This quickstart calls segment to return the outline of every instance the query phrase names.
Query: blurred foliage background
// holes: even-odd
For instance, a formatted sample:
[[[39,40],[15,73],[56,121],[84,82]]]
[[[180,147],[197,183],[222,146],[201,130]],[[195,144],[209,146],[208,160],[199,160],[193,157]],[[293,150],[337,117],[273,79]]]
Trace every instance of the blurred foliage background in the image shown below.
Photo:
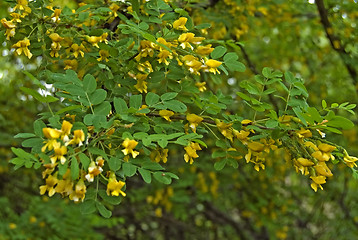
[[[41,173],[23,169],[15,170],[7,162],[13,157],[10,147],[20,145],[13,137],[17,132],[31,132],[33,122],[38,114],[45,106],[21,92],[20,87],[37,88],[24,71],[33,71],[40,62],[35,59],[25,64],[2,44],[0,51],[0,163],[0,239],[228,239],[354,239],[358,234],[357,180],[352,179],[350,171],[339,164],[334,167],[334,180],[325,185],[325,190],[315,193],[309,187],[308,180],[293,172],[279,156],[272,156],[265,171],[256,172],[250,165],[241,164],[238,169],[227,167],[218,172],[214,170],[209,151],[196,163],[178,168],[178,162],[182,162],[182,153],[173,154],[168,162],[168,169],[176,169],[180,178],[169,187],[158,183],[147,185],[138,178],[131,178],[127,190],[128,197],[114,209],[112,219],[104,219],[96,215],[82,215],[79,207],[56,196],[49,198],[40,196],[38,186],[42,184]],[[285,71],[291,71],[302,77],[310,94],[309,101],[314,106],[319,106],[324,98],[328,104],[346,102],[357,103],[358,81],[358,25],[358,4],[352,0],[333,0],[323,1],[303,0],[295,1],[273,0],[264,1],[250,0],[212,0],[208,1],[185,1],[181,4],[189,11],[196,24],[209,22],[212,26],[205,34],[215,39],[224,40],[232,39],[241,43],[240,47],[233,48],[241,57],[247,68],[245,72],[229,78],[222,88],[223,93],[240,91],[240,81],[250,79],[265,66]],[[358,156],[357,127],[339,136],[333,135],[329,137],[346,147],[353,155]],[[79,1],[54,1],[54,5],[77,7]],[[8,4],[4,1],[0,1],[0,18],[7,16]],[[245,116],[245,104],[238,106],[240,116]],[[353,116],[352,121],[358,120]]]

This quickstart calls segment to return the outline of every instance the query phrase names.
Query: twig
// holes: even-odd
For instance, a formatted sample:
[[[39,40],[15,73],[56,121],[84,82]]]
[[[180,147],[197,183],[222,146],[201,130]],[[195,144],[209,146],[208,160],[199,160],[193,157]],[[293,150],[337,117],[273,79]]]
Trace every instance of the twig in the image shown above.
[[[327,11],[324,5],[324,1],[322,0],[316,0],[315,3],[319,12],[320,17],[322,25],[325,31],[327,37],[332,47],[339,55],[345,66],[353,81],[354,85],[358,84],[358,79],[357,72],[354,67],[350,62],[350,56],[346,51],[342,45],[342,43],[338,36],[333,34],[333,29],[328,17]],[[356,86],[356,90],[358,91],[358,89]]]

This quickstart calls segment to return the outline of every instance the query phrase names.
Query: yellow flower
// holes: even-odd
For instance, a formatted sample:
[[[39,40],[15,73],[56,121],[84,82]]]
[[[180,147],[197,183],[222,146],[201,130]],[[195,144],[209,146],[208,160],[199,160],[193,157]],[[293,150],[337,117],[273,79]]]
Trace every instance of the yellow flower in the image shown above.
[[[297,136],[300,138],[308,138],[312,137],[312,135],[311,131],[307,129],[301,128],[301,129],[296,131]]]
[[[191,165],[194,161],[194,158],[198,158],[199,157],[197,153],[196,152],[197,150],[201,150],[201,148],[199,144],[194,142],[190,142],[188,146],[184,147],[184,148],[186,152],[184,155],[184,158],[185,162],[189,162]]]
[[[182,61],[184,61],[184,63],[188,68],[190,72],[195,74],[200,75],[200,70],[203,66],[203,64],[195,57],[191,55],[184,55],[186,56],[182,57]]]
[[[84,177],[89,181],[87,182],[92,182],[94,181],[94,177],[100,174],[103,170],[101,166],[100,165],[104,166],[103,165],[104,161],[102,157],[101,156],[98,160],[97,158],[97,162],[96,164],[93,160],[90,164],[88,168],[88,174]]]
[[[59,57],[58,51],[62,48],[60,47],[62,47],[60,43],[60,42],[65,39],[64,38],[59,36],[59,34],[55,33],[53,33],[49,35],[50,39],[52,40],[51,49],[52,49],[50,53],[51,56],[54,57]]]
[[[101,61],[105,60],[107,62],[109,61],[108,56],[109,58],[109,52],[106,50],[100,50],[99,52],[100,58],[97,59],[97,61]]]
[[[178,20],[174,21],[173,26],[173,28],[177,30],[185,31],[189,30],[185,27],[186,21],[187,23],[187,18],[183,17],[180,17]]]
[[[83,58],[84,56],[84,52],[82,52],[86,49],[85,48],[81,42],[81,45],[79,45],[75,43],[73,45],[72,43],[70,50],[74,51],[73,52],[74,57],[77,58],[80,54]]]
[[[345,149],[343,153],[344,155],[343,160],[346,164],[347,166],[351,168],[356,167],[357,167],[356,161],[358,161],[358,158],[357,157],[349,156],[348,152]]]
[[[194,86],[198,87],[199,91],[202,92],[203,92],[207,89],[205,85],[206,85],[206,82],[198,82],[194,84],[196,85]]]
[[[216,68],[218,67],[223,63],[221,62],[216,60],[210,59],[205,62],[206,66],[207,66],[206,71],[214,73],[214,74],[219,73],[220,73],[218,69]]]
[[[153,72],[153,69],[151,63],[148,61],[147,61],[143,63],[139,63],[137,67],[138,70],[144,73],[149,73]]]
[[[122,144],[122,145],[125,149],[122,150],[122,153],[123,151],[124,155],[127,155],[132,154],[132,157],[135,158],[139,155],[139,152],[137,151],[132,150],[137,146],[138,142],[134,140],[130,140],[129,138],[126,138]]]
[[[121,190],[124,187],[125,183],[126,182],[121,181],[117,181],[114,173],[112,171],[111,173],[108,181],[107,188],[107,195],[118,196],[119,196],[120,193],[124,198],[126,195],[126,193]]]
[[[57,23],[58,22],[60,21],[59,15],[60,16],[62,10],[60,9],[55,9],[53,14],[51,16],[52,20]]]
[[[259,152],[264,151],[265,147],[265,145],[259,142],[257,142],[253,141],[253,142],[248,143],[248,148],[256,152]]]
[[[159,113],[159,115],[168,121],[171,122],[171,121],[170,117],[174,115],[174,112],[169,110],[160,110]]]
[[[71,69],[76,70],[78,66],[78,63],[76,59],[71,59],[73,60],[64,60],[64,64],[65,64],[64,70]]]
[[[334,146],[329,145],[329,144],[322,143],[318,145],[319,146],[314,149],[317,150],[313,153],[312,154],[313,157],[320,161],[329,161],[330,159],[334,160],[335,158],[331,153],[332,151],[336,149],[336,147]]]
[[[198,46],[195,51],[200,55],[208,55],[215,49],[211,47],[213,45],[209,44],[208,45],[202,46]]]
[[[74,144],[78,144],[78,146],[82,146],[83,144],[84,139],[85,141],[85,136],[83,130],[75,130],[74,133],[74,137],[70,141],[65,144],[67,145]]]
[[[250,131],[248,131],[242,130],[238,131],[234,129],[233,128],[233,132],[236,138],[238,138],[243,144],[247,145],[249,141],[249,138],[248,137],[250,133]]]
[[[44,128],[42,129],[44,136],[49,140],[44,141],[44,143],[47,143],[41,148],[42,152],[45,152],[47,148],[50,151],[56,147],[58,143],[56,139],[58,139],[61,135],[61,131],[56,129],[48,128]]]
[[[21,17],[22,17],[19,13],[13,12],[9,15],[14,19],[10,20],[13,22],[17,22],[18,23],[22,22]]]
[[[173,59],[173,57],[171,53],[167,50],[164,49],[163,51],[162,49],[158,55],[158,59],[159,57],[158,61],[159,63],[163,63],[163,62],[167,65],[169,65],[169,63],[167,59],[167,58],[172,59]]]
[[[69,137],[68,136],[70,135],[71,131],[73,125],[69,122],[65,120],[64,120],[62,124],[61,131],[61,137],[64,142],[68,142],[69,141]]]
[[[117,17],[118,16],[117,12],[120,8],[117,4],[113,3],[112,3],[109,8],[110,10],[111,8],[114,17]]]
[[[61,194],[63,196],[61,197],[68,196],[73,193],[73,187],[74,183],[69,179],[65,179],[65,178],[63,179],[58,181],[57,185],[55,189],[56,192]]]
[[[299,164],[305,167],[309,167],[314,165],[314,164],[311,160],[304,158],[300,157],[302,158],[298,158],[297,161]]]
[[[141,93],[147,93],[147,81],[145,81],[147,78],[148,74],[137,74],[135,78],[136,80],[137,78],[137,84],[133,86]]]
[[[221,121],[218,121],[216,124],[218,128],[222,135],[229,139],[231,141],[233,141],[233,136],[232,123],[225,123]]]
[[[26,12],[23,14],[24,16],[30,13],[31,13],[31,9],[32,8],[28,7],[28,1],[26,0],[17,0],[17,4],[14,8],[13,10],[16,11],[14,10],[18,10]]]
[[[44,136],[48,139],[58,139],[61,135],[61,131],[56,129],[48,128],[44,128],[42,129]]]
[[[318,164],[314,166],[315,169],[317,174],[327,177],[332,177],[333,175],[331,171],[328,167],[325,162],[318,162]]]
[[[77,202],[82,201],[82,203],[85,197],[86,189],[86,185],[85,185],[83,180],[81,178],[76,185],[75,188],[75,189],[69,196],[70,200],[72,200],[77,203]]]
[[[32,53],[29,51],[28,46],[30,46],[30,42],[29,39],[25,38],[24,40],[21,40],[17,42],[17,43],[12,46],[12,48],[17,48],[16,51],[17,54],[20,55],[23,53],[24,53],[24,55],[28,57],[30,59],[32,57]]]
[[[65,159],[64,155],[67,154],[67,147],[65,146],[60,146],[60,143],[58,143],[57,146],[54,147],[54,156],[51,157],[50,160],[51,158],[51,163],[54,164],[55,164],[57,160],[60,160],[61,164],[64,164],[66,161],[66,157]]]
[[[251,142],[249,143],[248,144],[248,153],[245,155],[245,159],[247,163],[251,162],[255,164],[254,169],[259,172],[260,168],[265,169],[265,164],[264,166],[265,158],[264,152],[265,148],[265,145],[259,142]]]
[[[86,40],[94,46],[98,48],[99,48],[99,47],[98,43],[101,42],[101,37],[97,36],[87,36],[87,39]]]
[[[46,185],[43,185],[39,187],[40,189],[40,194],[43,195],[48,191],[48,195],[49,197],[53,196],[56,192],[54,187],[58,182],[58,180],[56,176],[49,175],[46,180]]]
[[[203,118],[199,116],[198,116],[195,114],[188,114],[186,117],[186,118],[189,122],[190,123],[189,126],[193,131],[193,132],[197,132],[196,131],[197,126],[201,123],[202,120],[203,122]]]
[[[141,58],[144,58],[148,56],[153,57],[154,53],[155,45],[153,42],[146,40],[142,40],[140,43],[139,50],[138,48],[139,54],[134,58],[138,61],[140,61]]]
[[[317,191],[317,187],[320,187],[322,191],[323,189],[324,188],[320,185],[326,183],[326,177],[324,176],[313,176],[309,177],[311,178],[313,182],[311,183],[311,187],[316,193]]]
[[[169,48],[170,48],[174,45],[171,43],[166,41],[164,38],[160,37],[157,39],[157,42],[166,46]],[[159,50],[164,49],[166,49],[159,45],[156,46],[159,47]]]
[[[151,157],[152,161],[154,161],[158,163],[162,160],[164,164],[165,163],[167,162],[168,153],[168,149],[156,148],[158,149],[153,150],[150,155],[150,159]]]
[[[16,26],[12,21],[8,21],[5,18],[1,19],[1,21],[2,24],[6,29],[5,35],[7,40],[11,40],[9,39],[15,35],[15,30]]]
[[[184,33],[179,36],[178,40],[181,44],[180,45],[183,49],[188,48],[193,49],[193,48],[190,43],[196,44],[200,44],[202,40],[206,39],[202,37],[195,37],[195,34],[193,33]]]

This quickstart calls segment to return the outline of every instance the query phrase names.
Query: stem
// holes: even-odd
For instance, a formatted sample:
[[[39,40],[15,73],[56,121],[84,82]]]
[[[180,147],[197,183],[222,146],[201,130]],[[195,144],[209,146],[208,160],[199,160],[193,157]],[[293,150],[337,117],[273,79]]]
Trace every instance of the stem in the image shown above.
[[[92,113],[94,113],[94,111],[92,107],[92,105],[90,101],[89,97],[87,93],[85,93],[86,95],[86,97],[89,103],[90,107]]]
[[[220,140],[220,139],[212,130],[205,122],[202,122],[205,127],[214,135],[216,139]]]
[[[290,97],[290,93],[292,88],[292,84],[290,84],[290,86],[288,94],[286,101],[285,109],[284,112],[286,112],[288,107],[288,102]]]

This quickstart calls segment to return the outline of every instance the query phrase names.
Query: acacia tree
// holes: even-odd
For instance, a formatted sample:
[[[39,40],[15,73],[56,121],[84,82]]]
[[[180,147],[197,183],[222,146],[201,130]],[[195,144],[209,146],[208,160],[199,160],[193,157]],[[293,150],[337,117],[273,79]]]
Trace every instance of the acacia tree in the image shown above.
[[[276,200],[271,202],[270,196],[275,190],[266,186],[267,192],[254,191],[253,196],[242,195],[246,205],[236,207],[242,220],[240,224],[220,211],[211,201],[223,194],[232,201],[229,205],[235,206],[239,202],[235,199],[241,190],[247,190],[255,184],[241,186],[243,181],[254,180],[263,185],[268,179],[272,183],[283,182],[290,169],[307,177],[313,190],[323,189],[327,179],[331,178],[333,165],[344,164],[356,175],[356,157],[350,156],[343,147],[325,138],[325,133],[337,133],[355,126],[350,120],[337,114],[342,110],[352,113],[356,104],[327,104],[324,99],[319,107],[308,105],[309,94],[302,79],[294,73],[265,67],[259,72],[252,63],[239,39],[245,32],[244,20],[239,27],[226,24],[212,29],[201,15],[204,7],[210,13],[218,2],[214,1],[203,6],[182,1],[126,1],[81,3],[77,9],[60,8],[42,0],[34,1],[8,1],[11,7],[10,17],[1,19],[3,27],[1,34],[16,55],[29,60],[38,59],[40,63],[34,73],[25,72],[40,91],[27,87],[20,88],[24,93],[31,96],[47,107],[33,124],[34,133],[19,133],[14,137],[23,139],[22,148],[11,148],[16,157],[11,160],[17,170],[21,167],[41,169],[44,183],[40,188],[40,194],[51,196],[58,194],[80,204],[81,211],[88,214],[97,211],[106,219],[112,216],[111,210],[120,211],[123,198],[130,198],[133,204],[127,203],[132,209],[141,209],[134,204],[144,200],[155,206],[155,216],[166,221],[187,220],[193,213],[187,209],[194,202],[200,202],[198,211],[212,222],[220,221],[229,224],[232,228],[216,231],[218,237],[235,231],[240,238],[267,238],[273,234],[278,238],[286,238],[288,230],[284,226],[264,225],[275,219],[275,209],[289,205]],[[241,51],[255,77],[239,81],[240,91],[232,86],[246,68],[239,58]],[[177,230],[166,230],[166,238],[173,233],[184,236],[183,228],[192,233],[190,226],[179,225]],[[261,221],[252,216],[256,210],[268,213],[268,218]],[[195,220],[203,231],[212,225],[204,226],[200,213]],[[265,203],[247,204],[255,197],[264,199]],[[230,30],[230,39],[225,41],[227,26]],[[257,14],[265,14],[265,9],[257,9]],[[349,60],[346,64],[349,74],[351,67]],[[134,218],[143,218],[132,211]],[[288,197],[298,198],[297,192]],[[133,222],[136,229],[144,228]],[[230,14],[237,16],[234,7]],[[170,218],[170,211],[177,218]],[[146,229],[159,227],[148,225]],[[213,15],[207,14],[208,21]],[[236,6],[230,2],[225,5]]]

